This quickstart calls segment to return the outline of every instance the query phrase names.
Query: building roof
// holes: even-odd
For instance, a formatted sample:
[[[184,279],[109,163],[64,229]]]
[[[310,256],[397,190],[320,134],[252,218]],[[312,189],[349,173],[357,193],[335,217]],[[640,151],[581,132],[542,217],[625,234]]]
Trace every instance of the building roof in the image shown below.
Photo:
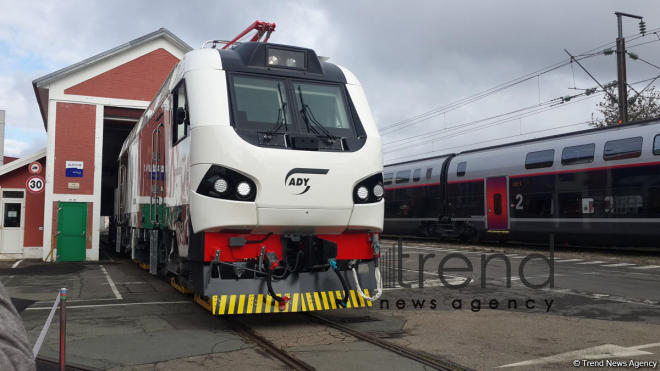
[[[93,64],[99,61],[113,56],[140,45],[159,38],[165,38],[181,49],[187,52],[194,49],[171,32],[163,27],[153,32],[101,53],[69,66],[35,79],[32,83],[44,123],[45,128],[47,125],[47,115],[43,105],[48,103],[43,101],[39,92],[47,94],[47,90],[46,86]]]
[[[45,147],[39,151],[8,163],[0,166],[0,176],[8,173],[18,169],[33,162],[45,157],[47,152]]]

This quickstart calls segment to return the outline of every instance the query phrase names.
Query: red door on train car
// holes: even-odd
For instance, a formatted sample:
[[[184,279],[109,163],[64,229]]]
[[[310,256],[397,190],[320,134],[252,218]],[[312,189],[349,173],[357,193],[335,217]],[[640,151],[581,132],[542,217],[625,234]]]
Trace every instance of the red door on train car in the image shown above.
[[[487,189],[487,226],[488,230],[508,230],[507,183],[507,177],[492,177],[487,179],[486,187]]]

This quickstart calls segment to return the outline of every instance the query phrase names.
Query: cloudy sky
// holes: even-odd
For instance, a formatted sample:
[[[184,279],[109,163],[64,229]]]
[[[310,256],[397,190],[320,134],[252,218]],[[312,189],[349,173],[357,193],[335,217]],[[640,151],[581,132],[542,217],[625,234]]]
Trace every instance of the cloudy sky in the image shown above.
[[[632,83],[660,75],[660,36],[651,32],[660,30],[660,1],[548,1],[268,1],[192,1],[181,8],[181,1],[63,1],[23,2],[0,0],[0,109],[6,110],[5,155],[22,156],[45,147],[46,137],[31,83],[34,79],[163,27],[168,29],[192,46],[197,47],[205,40],[231,38],[256,19],[277,23],[277,30],[270,40],[274,42],[309,47],[352,70],[362,82],[378,124],[383,131],[386,163],[461,150],[503,142],[585,128],[592,115],[598,116],[596,105],[602,98],[602,93],[575,98],[567,103],[553,105],[559,97],[578,94],[597,85],[576,64],[560,65],[569,60],[563,48],[576,55],[613,46],[617,33],[615,10],[644,16],[649,34],[638,38],[638,20],[624,19],[624,34],[629,36],[629,50],[648,62],[628,60],[628,81]],[[583,64],[602,84],[616,79],[616,57],[599,54],[581,60]],[[474,101],[464,99],[523,77],[528,77],[523,81]],[[642,89],[647,83],[639,83],[632,88]],[[424,120],[409,121],[420,114]]]

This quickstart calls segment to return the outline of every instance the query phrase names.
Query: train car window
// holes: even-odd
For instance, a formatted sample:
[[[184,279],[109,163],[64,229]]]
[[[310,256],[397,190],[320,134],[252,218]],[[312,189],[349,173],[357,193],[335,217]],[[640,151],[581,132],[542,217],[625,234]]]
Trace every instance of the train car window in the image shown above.
[[[415,169],[413,173],[413,182],[416,182],[420,180],[421,176],[421,169],[419,168],[417,169]]]
[[[595,144],[591,143],[593,144],[588,144],[568,147],[564,148],[562,152],[562,157],[561,161],[562,165],[569,165],[585,163],[592,163],[594,158]]]
[[[385,173],[384,176],[384,185],[392,185],[393,173],[389,172],[391,173]]]
[[[464,176],[466,172],[466,162],[459,162],[457,166],[457,176]]]
[[[502,213],[502,195],[499,193],[495,193],[493,196],[493,201],[494,211],[495,215],[501,215]]]
[[[173,112],[172,110],[173,123],[172,127],[173,131],[172,136],[173,140],[173,144],[175,144],[187,136],[188,129],[190,120],[189,120],[187,100],[185,82],[182,80],[172,92],[173,98]]]
[[[396,173],[395,185],[396,184],[406,183],[410,181],[411,170],[403,170],[405,171],[400,171]]]
[[[426,180],[430,180],[432,177],[432,170],[434,169],[430,168],[427,168],[426,173]]]
[[[603,160],[616,160],[639,157],[641,156],[643,139],[640,135],[639,137],[628,138],[609,141],[605,143],[603,155]]]
[[[525,166],[526,169],[533,169],[549,167],[553,166],[554,154],[554,148],[549,150],[531,152],[526,155]]]
[[[660,155],[660,134],[659,134],[655,136],[654,141],[653,151],[654,155]]]

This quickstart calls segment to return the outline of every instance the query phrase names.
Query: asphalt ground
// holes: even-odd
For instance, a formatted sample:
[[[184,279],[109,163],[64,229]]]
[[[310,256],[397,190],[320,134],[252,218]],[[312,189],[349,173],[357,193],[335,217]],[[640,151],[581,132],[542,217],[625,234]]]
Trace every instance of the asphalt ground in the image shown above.
[[[577,360],[653,362],[660,360],[660,268],[651,267],[655,257],[616,255],[608,256],[586,253],[578,257],[555,253],[554,287],[532,288],[524,284],[518,270],[527,253],[540,253],[523,247],[504,251],[511,268],[511,287],[507,287],[506,262],[501,258],[493,258],[487,264],[485,286],[481,281],[481,255],[497,252],[456,245],[408,242],[402,251],[408,258],[402,258],[401,281],[412,288],[403,288],[396,282],[371,309],[324,311],[325,316],[351,327],[408,347],[420,350],[474,369],[486,369],[514,364],[511,369],[568,369]],[[70,263],[46,264],[36,261],[6,262],[0,262],[0,278],[19,308],[31,341],[36,340],[60,287],[68,287],[67,359],[79,365],[104,369],[185,369],[214,368],[252,369],[256,368],[283,369],[283,365],[263,352],[259,347],[230,330],[225,321],[216,318],[170,287],[168,283],[150,275],[125,259],[108,257],[97,263]],[[240,317],[257,332],[319,370],[343,368],[380,369],[425,369],[421,365],[312,321],[300,313]],[[446,272],[444,283],[438,277],[439,262],[449,254],[462,254],[473,266],[473,272],[459,271]],[[541,284],[548,279],[549,266],[541,259],[531,259],[524,267],[523,276],[533,284]],[[58,359],[58,325],[56,316],[39,355]],[[426,260],[423,269],[424,288],[419,288],[419,256],[436,255]],[[465,261],[455,255],[444,264],[449,268],[465,268]],[[464,288],[449,288],[468,279],[473,279]]]

